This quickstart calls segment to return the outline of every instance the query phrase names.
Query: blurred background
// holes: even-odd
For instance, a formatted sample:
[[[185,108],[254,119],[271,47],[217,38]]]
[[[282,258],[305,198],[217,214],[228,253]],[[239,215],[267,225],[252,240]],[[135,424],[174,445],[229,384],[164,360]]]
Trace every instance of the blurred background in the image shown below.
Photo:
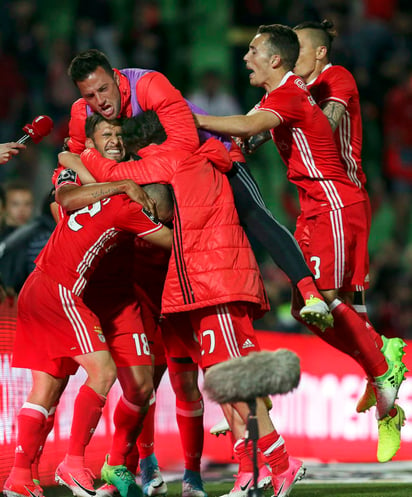
[[[38,146],[32,146],[0,168],[0,180],[3,187],[16,182],[28,186],[32,196],[29,212],[21,223],[41,218],[44,201],[51,187],[51,176],[66,134],[71,103],[80,96],[66,74],[69,62],[78,51],[96,47],[107,54],[115,68],[142,67],[162,71],[183,94],[212,114],[246,113],[262,97],[262,90],[250,87],[242,58],[259,24],[281,23],[293,26],[303,21],[328,19],[334,22],[338,32],[332,51],[332,63],[343,65],[353,73],[360,91],[364,129],[363,162],[373,209],[373,222],[370,240],[371,286],[367,293],[369,314],[376,328],[385,335],[412,338],[412,224],[411,220],[412,174],[412,3],[408,0],[181,0],[58,0],[1,0],[0,8],[0,142],[15,140],[22,136],[22,126],[40,114],[48,114],[55,122],[53,133]],[[285,170],[272,143],[268,143],[248,160],[268,205],[277,218],[293,231],[297,210],[295,188],[287,183]],[[257,324],[260,329],[305,332],[289,315],[290,285],[282,273],[252,241],[262,270],[273,311]],[[47,239],[47,228],[35,242],[36,249]]]

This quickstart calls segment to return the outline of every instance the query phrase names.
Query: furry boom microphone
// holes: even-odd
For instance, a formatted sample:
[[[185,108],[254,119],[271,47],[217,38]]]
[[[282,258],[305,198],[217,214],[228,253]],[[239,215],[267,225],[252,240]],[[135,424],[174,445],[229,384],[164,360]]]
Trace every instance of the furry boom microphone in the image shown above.
[[[264,351],[252,353],[246,356],[229,360],[213,366],[205,373],[204,388],[211,400],[221,404],[225,403],[248,402],[258,397],[263,397],[270,395],[287,393],[298,386],[300,378],[300,360],[296,354],[286,349],[279,349],[274,352]]]

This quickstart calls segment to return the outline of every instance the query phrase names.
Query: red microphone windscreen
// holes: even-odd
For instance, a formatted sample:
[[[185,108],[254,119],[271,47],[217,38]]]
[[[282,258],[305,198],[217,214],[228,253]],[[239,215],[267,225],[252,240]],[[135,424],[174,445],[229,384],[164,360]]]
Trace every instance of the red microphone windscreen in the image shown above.
[[[50,117],[45,115],[37,116],[33,121],[31,125],[32,133],[29,133],[34,143],[39,143],[43,138],[49,134],[53,127],[53,122]]]

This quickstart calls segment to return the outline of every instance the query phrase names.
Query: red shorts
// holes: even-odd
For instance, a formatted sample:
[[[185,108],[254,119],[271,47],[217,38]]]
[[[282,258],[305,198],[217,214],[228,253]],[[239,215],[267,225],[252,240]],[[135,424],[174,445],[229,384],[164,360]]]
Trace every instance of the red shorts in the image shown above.
[[[98,316],[112,356],[117,367],[125,367],[139,365],[152,365],[150,343],[151,337],[149,337],[144,326],[140,305],[134,295],[132,287],[126,286],[124,287],[110,287],[109,291],[100,292],[96,291],[89,293],[86,302],[87,306]]]
[[[12,366],[42,371],[58,377],[64,377],[68,374],[73,374],[77,368],[72,359],[74,356],[81,355],[101,350],[108,350],[108,346],[102,331],[99,319],[84,303],[80,298],[73,294],[66,288],[54,281],[41,271],[36,269],[27,279],[19,295],[16,333],[13,351]]]
[[[348,292],[365,290],[369,285],[369,262],[368,247],[370,210],[367,202],[360,202],[335,211],[325,213],[309,218],[299,217],[296,229],[295,236],[300,246],[309,267],[313,273],[319,290],[339,289]]]
[[[168,364],[178,361],[182,359],[186,361],[185,363],[190,364],[186,359],[191,358],[191,364],[196,364],[195,370],[200,361],[200,347],[190,319],[190,312],[185,312],[167,315],[167,317],[161,321],[160,325],[161,331],[161,335]]]
[[[159,322],[159,315],[154,310],[151,305],[150,306],[143,297],[140,301],[143,324],[145,332],[149,340],[150,348],[154,361],[155,366],[163,364],[166,364],[165,352],[161,334],[161,330]]]
[[[235,357],[245,356],[260,349],[255,333],[251,316],[252,309],[250,304],[242,302],[231,302],[227,304],[223,304],[190,311],[174,316],[174,325],[178,324],[175,319],[181,319],[181,327],[175,326],[175,338],[170,334],[167,339],[171,343],[172,351],[168,350],[167,354],[172,353],[176,354],[182,345],[193,352],[197,352],[197,357],[192,357],[203,369]],[[189,318],[191,326],[186,322]]]

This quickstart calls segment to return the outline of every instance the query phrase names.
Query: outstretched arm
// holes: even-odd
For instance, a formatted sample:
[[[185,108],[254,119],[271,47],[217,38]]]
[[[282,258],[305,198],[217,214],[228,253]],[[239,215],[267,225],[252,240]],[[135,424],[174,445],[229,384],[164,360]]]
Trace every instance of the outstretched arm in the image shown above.
[[[243,138],[248,138],[259,133],[270,130],[280,124],[280,120],[274,113],[265,111],[257,111],[248,115],[222,116],[215,116],[195,114],[198,128],[202,128],[208,130]]]

